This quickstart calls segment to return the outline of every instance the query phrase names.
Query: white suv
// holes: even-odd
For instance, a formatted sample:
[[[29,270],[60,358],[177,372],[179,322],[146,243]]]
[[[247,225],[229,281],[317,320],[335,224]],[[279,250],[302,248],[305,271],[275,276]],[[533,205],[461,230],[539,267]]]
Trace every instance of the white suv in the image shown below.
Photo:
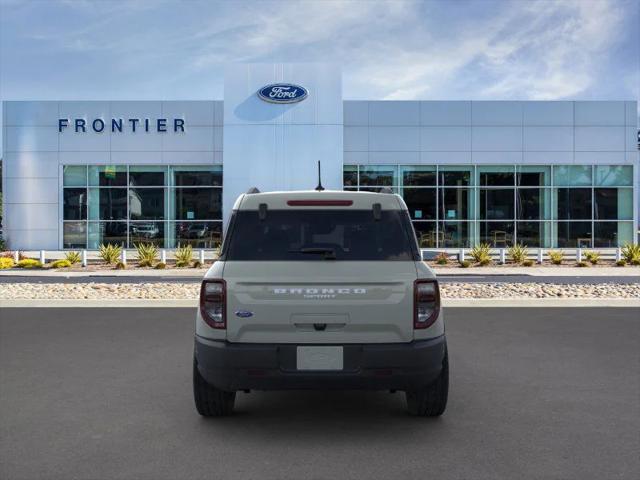
[[[193,380],[196,409],[203,416],[220,416],[232,413],[236,391],[298,389],[357,389],[405,391],[408,411],[416,416],[439,416],[445,411],[448,392],[448,362],[444,323],[438,284],[434,274],[422,261],[406,205],[400,196],[389,193],[334,191],[244,193],[235,203],[219,259],[208,271],[202,283],[196,323]]]

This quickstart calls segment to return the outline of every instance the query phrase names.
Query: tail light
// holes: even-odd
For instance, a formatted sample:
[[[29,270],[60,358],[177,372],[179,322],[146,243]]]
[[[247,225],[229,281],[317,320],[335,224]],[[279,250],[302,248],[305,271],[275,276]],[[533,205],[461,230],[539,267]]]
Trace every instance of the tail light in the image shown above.
[[[206,279],[202,281],[200,296],[200,312],[203,319],[209,326],[215,329],[226,329],[226,284],[224,280],[220,279]]]
[[[438,317],[440,309],[440,297],[439,286],[437,280],[416,280],[414,284],[414,329],[424,329],[429,327],[435,322]]]

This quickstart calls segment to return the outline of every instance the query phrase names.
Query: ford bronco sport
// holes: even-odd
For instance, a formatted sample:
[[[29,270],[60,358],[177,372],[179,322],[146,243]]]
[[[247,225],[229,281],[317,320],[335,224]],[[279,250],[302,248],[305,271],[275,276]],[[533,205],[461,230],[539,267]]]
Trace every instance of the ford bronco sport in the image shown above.
[[[445,411],[448,393],[448,357],[438,282],[433,273],[422,261],[406,205],[400,196],[390,193],[334,191],[244,193],[235,203],[219,258],[207,272],[201,286],[200,303],[196,318],[193,384],[196,409],[202,416],[220,416],[232,413],[236,391],[296,389],[357,389],[405,391],[408,411],[415,416],[439,416]]]

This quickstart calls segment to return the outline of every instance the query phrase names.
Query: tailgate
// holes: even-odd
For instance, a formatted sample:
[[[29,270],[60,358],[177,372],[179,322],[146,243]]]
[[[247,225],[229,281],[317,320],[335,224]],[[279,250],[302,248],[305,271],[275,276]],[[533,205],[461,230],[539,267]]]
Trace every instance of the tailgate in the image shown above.
[[[223,276],[227,285],[227,340],[231,342],[262,343],[387,343],[408,342],[413,339],[413,286],[417,274],[413,261],[360,261],[350,262],[314,261],[260,262],[230,261],[225,264]]]

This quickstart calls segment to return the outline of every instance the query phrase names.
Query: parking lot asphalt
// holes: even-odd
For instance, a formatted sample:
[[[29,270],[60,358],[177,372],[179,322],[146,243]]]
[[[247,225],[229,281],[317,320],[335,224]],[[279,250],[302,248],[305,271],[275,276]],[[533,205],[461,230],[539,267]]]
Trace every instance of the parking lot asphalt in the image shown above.
[[[640,308],[566,308],[448,308],[446,314],[451,370],[450,402],[443,417],[435,419],[412,418],[405,413],[403,395],[380,392],[256,392],[238,394],[236,415],[222,419],[203,419],[195,413],[191,390],[193,309],[87,309],[7,308],[0,310],[0,478],[5,479],[345,479],[637,479],[640,472]]]

